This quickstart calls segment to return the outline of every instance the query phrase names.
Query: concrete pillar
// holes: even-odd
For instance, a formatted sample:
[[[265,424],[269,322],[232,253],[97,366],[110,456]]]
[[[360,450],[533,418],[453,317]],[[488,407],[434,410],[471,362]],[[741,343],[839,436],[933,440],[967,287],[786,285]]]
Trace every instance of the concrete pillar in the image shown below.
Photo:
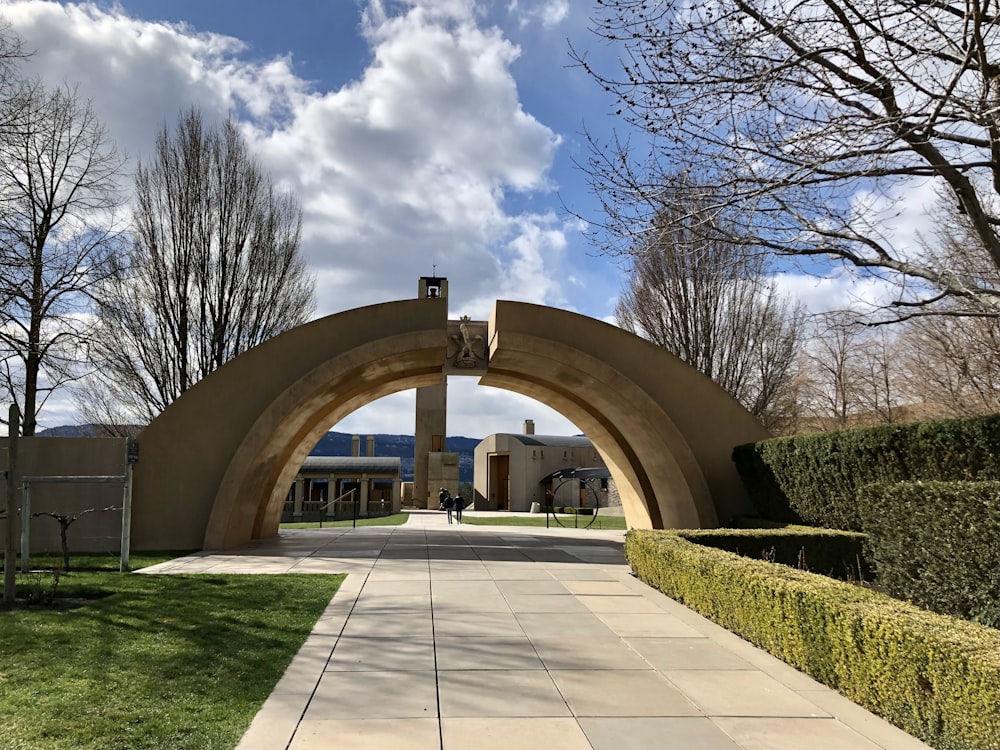
[[[293,517],[301,517],[303,512],[302,503],[303,503],[304,487],[304,479],[301,477],[297,477],[294,484]]]
[[[368,435],[366,442],[366,457],[373,457],[375,454],[375,435]]]
[[[351,457],[358,457],[360,454],[360,435],[354,435],[351,439]]]
[[[433,502],[436,498],[437,488],[431,488],[428,483],[428,453],[445,451],[445,445],[447,406],[447,385],[446,381],[439,385],[420,388],[416,389],[416,409],[414,455],[414,486],[413,503],[418,508],[437,507]]]
[[[392,481],[392,496],[391,494],[392,510],[393,513],[399,513],[401,508],[401,487],[402,483],[400,479],[397,478]]]
[[[371,481],[365,474],[360,480],[360,494],[359,515],[367,515],[368,508],[369,492]]]

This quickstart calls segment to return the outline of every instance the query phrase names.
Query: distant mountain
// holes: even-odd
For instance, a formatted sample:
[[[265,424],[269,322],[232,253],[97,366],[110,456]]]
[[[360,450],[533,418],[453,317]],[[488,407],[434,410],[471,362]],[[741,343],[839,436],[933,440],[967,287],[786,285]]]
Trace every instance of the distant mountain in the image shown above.
[[[35,436],[42,437],[97,437],[102,434],[101,425],[85,424],[87,425],[67,425],[59,426],[38,431]]]
[[[375,457],[400,457],[402,481],[413,481],[414,447],[415,437],[410,435],[375,434]],[[459,454],[459,483],[473,482],[474,468],[474,450],[480,439],[457,436],[446,438],[446,450]],[[313,448],[310,455],[319,456],[351,456],[351,444],[352,434],[331,431],[322,437]],[[361,451],[365,450],[367,435],[361,435]]]

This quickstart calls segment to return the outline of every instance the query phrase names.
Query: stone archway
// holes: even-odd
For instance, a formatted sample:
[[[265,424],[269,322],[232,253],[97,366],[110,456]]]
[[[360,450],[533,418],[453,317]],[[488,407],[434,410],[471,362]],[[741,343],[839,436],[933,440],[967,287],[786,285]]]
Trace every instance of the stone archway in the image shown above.
[[[276,533],[286,492],[306,454],[330,426],[363,405],[394,392],[442,383],[448,342],[447,299],[425,298],[359,308],[302,325],[239,356],[200,382],[164,411],[139,437],[141,458],[134,475],[132,535],[136,549],[229,548]],[[574,313],[522,303],[497,301],[488,326],[489,361],[479,383],[521,392],[553,407],[583,429],[604,458],[621,493],[629,525],[637,527],[712,527],[749,507],[729,455],[733,446],[768,436],[759,423],[713,382],[656,346],[615,327]]]

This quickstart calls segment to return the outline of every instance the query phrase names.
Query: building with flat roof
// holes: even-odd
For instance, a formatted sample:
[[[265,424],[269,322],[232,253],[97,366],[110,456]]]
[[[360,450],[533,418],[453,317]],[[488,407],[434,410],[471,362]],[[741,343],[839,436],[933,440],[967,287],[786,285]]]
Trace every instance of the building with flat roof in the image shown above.
[[[310,456],[305,459],[289,492],[282,515],[282,523],[303,521],[339,520],[356,517],[369,517],[386,515],[399,512],[401,504],[401,460],[397,457],[374,457],[374,436],[367,437],[367,456],[359,456],[360,439],[356,436],[352,441],[352,456]]]
[[[529,511],[533,505],[585,508],[620,506],[606,465],[591,441],[584,436],[550,436],[534,434],[534,422],[526,419],[522,434],[498,433],[489,436],[479,443],[475,450],[474,505],[475,510]]]

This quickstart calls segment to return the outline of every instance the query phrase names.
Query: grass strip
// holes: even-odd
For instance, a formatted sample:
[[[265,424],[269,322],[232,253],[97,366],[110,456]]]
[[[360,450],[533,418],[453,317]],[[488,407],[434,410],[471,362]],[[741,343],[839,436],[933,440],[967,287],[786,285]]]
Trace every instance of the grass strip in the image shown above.
[[[93,559],[78,554],[74,559],[81,569],[61,577],[57,598],[62,608],[0,610],[0,744],[6,750],[232,750],[342,582],[343,576],[311,575],[163,575],[122,574],[114,570],[82,570],[108,563],[108,557]],[[170,557],[132,555],[133,567],[161,562]]]
[[[402,513],[398,513],[387,516],[368,518],[359,518],[356,522],[356,526],[390,526],[403,525],[407,520],[410,514]],[[293,523],[284,523],[280,524],[280,529],[299,529],[320,528],[320,522],[295,522]],[[322,521],[322,528],[351,527],[353,524],[352,520],[341,520],[337,521]]]

